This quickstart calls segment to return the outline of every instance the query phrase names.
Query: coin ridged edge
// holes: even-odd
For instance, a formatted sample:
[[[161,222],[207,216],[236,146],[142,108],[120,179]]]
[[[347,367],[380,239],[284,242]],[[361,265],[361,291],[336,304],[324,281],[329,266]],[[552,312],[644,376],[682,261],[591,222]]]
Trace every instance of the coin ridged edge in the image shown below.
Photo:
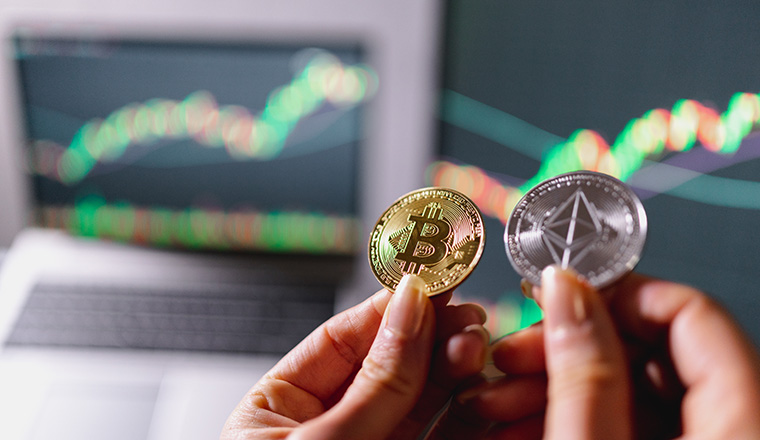
[[[380,234],[383,229],[384,221],[387,221],[389,212],[403,200],[418,193],[423,193],[427,191],[442,191],[450,193],[460,197],[472,206],[480,224],[480,230],[481,236],[476,253],[472,260],[469,271],[454,283],[442,289],[432,289],[426,282],[426,295],[430,297],[438,295],[452,290],[468,278],[478,263],[483,253],[485,246],[485,239],[486,233],[482,213],[476,204],[466,195],[456,190],[445,187],[426,187],[411,191],[399,197],[389,205],[378,218],[370,233],[370,237],[368,245],[368,258],[371,270],[376,279],[390,292],[394,292],[399,282],[391,283],[384,282],[381,276],[375,268],[372,257],[373,243],[380,239],[376,235]]]
[[[627,271],[594,286],[599,289],[605,288],[617,281],[635,268],[639,261],[645,246],[648,229],[648,223],[645,209],[640,199],[626,183],[615,177],[604,173],[587,170],[580,170],[557,175],[540,182],[526,192],[517,203],[507,220],[503,239],[507,256],[511,265],[518,274],[532,284],[537,286],[541,285],[540,273],[535,275],[531,272],[524,270],[521,265],[516,261],[510,248],[510,240],[515,238],[517,234],[510,234],[511,225],[516,217],[515,213],[524,205],[535,190],[545,186],[550,182],[574,175],[581,174],[596,176],[613,181],[620,186],[627,196],[633,203],[639,223],[639,234],[642,238],[641,243],[625,264]]]

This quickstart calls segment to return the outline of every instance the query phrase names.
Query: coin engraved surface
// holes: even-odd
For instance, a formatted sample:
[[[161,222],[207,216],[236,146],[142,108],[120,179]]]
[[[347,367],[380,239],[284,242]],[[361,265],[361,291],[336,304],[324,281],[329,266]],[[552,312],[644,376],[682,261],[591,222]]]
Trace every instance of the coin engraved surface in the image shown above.
[[[426,283],[428,296],[432,296],[451,290],[468,276],[477,264],[484,249],[484,227],[480,212],[471,200],[459,192],[444,188],[424,188],[404,195],[391,205],[379,218],[371,235],[369,245],[369,260],[373,273],[383,286],[394,292],[403,275],[409,273],[419,275]]]
[[[580,171],[560,175],[542,182],[532,189],[518,202],[509,219],[505,231],[504,238],[507,254],[512,265],[519,274],[535,285],[540,285],[541,272],[547,265],[556,264],[566,268],[571,267],[588,280],[595,287],[602,288],[611,284],[633,269],[638,262],[646,240],[647,222],[645,211],[641,202],[629,187],[619,180],[605,174],[588,171]]]

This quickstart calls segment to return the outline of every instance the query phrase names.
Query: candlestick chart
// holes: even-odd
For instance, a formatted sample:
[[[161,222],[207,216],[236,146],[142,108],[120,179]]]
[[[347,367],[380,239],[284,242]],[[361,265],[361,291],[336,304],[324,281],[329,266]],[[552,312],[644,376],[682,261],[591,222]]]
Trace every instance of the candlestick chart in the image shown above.
[[[267,160],[277,157],[282,151],[288,138],[300,121],[328,105],[341,109],[348,109],[369,98],[377,87],[377,78],[369,67],[361,65],[344,66],[337,58],[325,52],[318,52],[290,82],[271,91],[261,112],[255,115],[247,108],[237,105],[219,106],[211,92],[201,90],[191,93],[181,101],[157,98],[140,103],[133,103],[115,110],[104,118],[95,118],[82,125],[67,146],[45,139],[34,140],[34,172],[66,184],[81,182],[99,163],[111,163],[123,158],[126,148],[136,145],[148,145],[168,140],[192,139],[202,146],[213,148],[225,148],[231,159],[239,160]]]
[[[515,182],[515,178],[501,178],[473,165],[443,161],[434,162],[428,169],[427,179],[430,184],[454,188],[472,197],[485,214],[496,218],[505,224],[513,208],[526,191],[542,181],[559,174],[583,169],[605,173],[626,181],[644,166],[653,166],[653,162],[669,153],[686,153],[697,145],[713,155],[734,156],[742,143],[760,121],[760,95],[749,93],[736,93],[731,99],[727,110],[721,113],[692,99],[681,99],[670,109],[652,109],[640,117],[631,120],[611,145],[595,130],[579,129],[567,139],[547,149],[543,155],[538,173],[520,184],[510,184],[505,181]],[[455,100],[444,101],[461,107],[447,110],[443,117],[446,121],[478,131],[478,127],[467,123],[471,120],[478,120],[478,113],[497,111],[461,96],[455,96]],[[736,193],[747,195],[734,203],[742,207],[760,208],[754,193],[739,189]],[[536,137],[547,137],[540,130],[521,122],[523,130],[536,132]],[[515,119],[509,115],[501,115],[507,125],[515,125]],[[754,182],[741,182],[737,185],[755,187]],[[701,177],[699,173],[691,172],[689,178]],[[727,198],[715,202],[727,205]],[[695,199],[702,201],[699,194],[692,194]],[[663,172],[670,171],[669,167],[662,167]],[[719,179],[725,184],[727,179]]]
[[[749,137],[760,120],[760,95],[749,93],[736,93],[723,113],[694,100],[684,99],[677,101],[671,110],[654,109],[630,121],[611,145],[596,131],[581,128],[564,140],[516,118],[449,90],[444,92],[442,119],[495,141],[517,147],[518,153],[531,156],[541,162],[538,173],[526,180],[497,174],[471,164],[441,160],[433,162],[428,168],[426,176],[428,184],[453,188],[470,196],[485,214],[505,224],[512,210],[522,196],[537,183],[558,174],[582,169],[607,173],[625,181],[632,181],[644,198],[674,189],[687,180],[706,179],[703,184],[718,188],[719,194],[708,198],[711,191],[698,187],[692,192],[672,191],[676,195],[705,203],[746,208],[760,209],[760,183],[715,177],[702,173],[760,156],[760,149],[753,144],[745,147],[748,151],[737,154],[742,142]],[[494,299],[468,295],[467,301],[479,302],[489,313],[488,330],[495,335],[504,335],[540,320],[543,314],[533,301],[524,298],[517,292],[511,292]],[[652,183],[649,179],[668,181],[674,172],[680,176],[673,185]],[[639,170],[649,171],[644,178],[634,179]],[[689,154],[700,155],[690,160],[680,160]]]
[[[448,0],[441,95],[439,101],[439,141],[436,160],[427,168],[427,184],[453,187],[471,196],[482,211],[489,239],[479,269],[458,289],[461,296],[474,299],[488,307],[510,304],[518,311],[524,311],[518,276],[512,271],[499,238],[512,209],[528,188],[557,174],[583,169],[608,173],[626,182],[643,201],[649,221],[647,245],[635,270],[649,276],[671,280],[701,289],[723,303],[760,342],[760,326],[756,318],[760,303],[751,293],[757,283],[753,264],[760,242],[756,229],[760,216],[760,135],[758,131],[758,79],[760,28],[753,25],[759,14],[744,0],[715,3],[703,1],[685,3],[663,2],[642,5],[616,0],[573,2],[478,2]],[[501,321],[500,313],[488,320]],[[507,321],[512,311],[502,313]]]
[[[380,83],[373,69],[362,62],[361,48],[353,45],[321,47],[254,42],[182,42],[120,40],[110,43],[108,51],[80,51],[80,41],[32,36],[18,40],[17,52],[27,134],[29,172],[33,177],[35,203],[34,221],[44,226],[66,230],[74,234],[158,246],[206,249],[352,255],[359,245],[354,183],[363,116],[362,104],[372,98]]]

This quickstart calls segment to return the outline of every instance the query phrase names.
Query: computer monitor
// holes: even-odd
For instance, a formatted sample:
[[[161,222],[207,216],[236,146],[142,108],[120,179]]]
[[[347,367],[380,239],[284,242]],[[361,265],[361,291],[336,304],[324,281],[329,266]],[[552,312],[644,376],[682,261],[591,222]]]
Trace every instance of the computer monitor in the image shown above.
[[[343,66],[366,64],[375,72],[378,86],[369,100],[363,100],[358,107],[347,112],[337,133],[345,133],[349,120],[356,117],[362,119],[352,129],[361,136],[354,177],[356,201],[351,208],[344,201],[341,209],[351,209],[358,218],[357,249],[365,249],[371,227],[386,207],[401,195],[423,185],[425,168],[433,153],[436,60],[441,6],[434,0],[407,1],[389,0],[385,2],[328,0],[317,2],[307,0],[190,2],[163,0],[103,1],[97,6],[69,0],[44,0],[30,4],[21,0],[11,0],[0,14],[0,148],[0,246],[9,246],[17,232],[27,225],[33,203],[34,190],[29,186],[22,153],[26,137],[21,110],[24,97],[19,93],[14,38],[20,34],[54,39],[115,42],[148,49],[173,48],[188,53],[203,47],[248,52],[248,56],[268,50],[297,53],[296,48],[323,48],[336,53]],[[341,309],[354,304],[379,288],[363,253],[359,252],[355,261],[354,277],[339,293],[337,307]],[[264,96],[256,103],[251,93],[255,86],[244,87],[240,95],[233,95],[230,84],[215,97],[218,108],[246,104],[254,106],[247,110],[254,119],[267,101]],[[140,106],[155,97],[182,103],[191,93],[171,97],[158,93],[103,109],[102,119],[131,103]],[[195,152],[201,156],[226,152],[225,147],[208,147],[201,143]],[[224,201],[210,197],[199,197],[199,205],[219,210]],[[105,196],[95,191],[88,199],[88,209],[99,205]],[[281,85],[289,84],[297,73],[290,67]],[[323,187],[320,181],[304,190],[312,193]],[[231,161],[232,165],[243,167],[253,161]],[[205,70],[221,75],[210,62]],[[137,153],[140,148],[126,148],[125,154]],[[291,203],[284,210],[302,210]],[[334,205],[320,210],[326,212],[336,209]],[[94,178],[98,175],[88,173],[84,178]],[[125,209],[123,202],[113,209]],[[83,125],[91,120],[81,117]],[[340,199],[348,193],[343,188]]]
[[[180,41],[48,36],[21,29],[15,38],[15,51],[26,133],[29,170],[33,177],[35,224],[63,229],[74,234],[153,245],[201,249],[355,255],[362,249],[358,210],[358,170],[363,134],[362,104],[370,99],[379,86],[375,71],[365,63],[362,48],[357,44],[274,43],[250,41]]]
[[[608,172],[627,181],[642,199],[649,219],[649,235],[637,272],[686,283],[704,290],[725,304],[756,340],[760,342],[760,299],[754,292],[757,283],[756,266],[760,235],[755,232],[760,221],[760,139],[753,130],[760,115],[760,30],[756,25],[760,11],[751,1],[634,3],[619,1],[552,2],[547,0],[527,2],[449,1],[448,0],[440,112],[439,159],[428,168],[428,183],[451,186],[471,195],[486,216],[487,246],[480,265],[459,290],[461,297],[479,300],[493,309],[492,331],[498,336],[540,319],[539,310],[520,296],[519,277],[509,265],[502,239],[504,225],[515,203],[528,187],[554,174],[584,168]]]

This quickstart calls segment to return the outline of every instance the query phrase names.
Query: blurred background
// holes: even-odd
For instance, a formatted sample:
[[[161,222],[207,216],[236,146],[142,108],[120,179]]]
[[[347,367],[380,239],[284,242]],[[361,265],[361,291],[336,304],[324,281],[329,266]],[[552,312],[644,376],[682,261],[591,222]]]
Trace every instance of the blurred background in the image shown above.
[[[760,139],[755,131],[760,117],[760,6],[752,0],[639,2],[617,0],[551,1],[311,1],[133,2],[10,0],[1,5],[3,54],[0,76],[0,243],[7,250],[20,230],[32,224],[111,241],[213,254],[339,257],[350,262],[331,305],[337,311],[354,304],[379,288],[368,269],[366,242],[375,220],[396,197],[424,185],[450,186],[471,196],[486,218],[487,247],[478,268],[456,291],[456,301],[476,301],[488,308],[490,333],[496,338],[541,319],[540,308],[520,295],[519,278],[508,263],[502,238],[505,222],[519,197],[538,181],[566,171],[592,169],[610,173],[629,183],[644,202],[649,221],[648,243],[636,271],[696,286],[722,302],[760,344],[760,298],[755,293],[760,244]],[[171,125],[178,107],[188,117],[182,124]]]
[[[462,299],[476,299],[491,309],[491,329],[497,336],[540,319],[540,310],[519,295],[519,281],[505,258],[502,240],[504,222],[519,196],[540,178],[577,168],[600,169],[627,180],[642,198],[650,219],[649,241],[637,271],[695,285],[723,301],[757,340],[760,336],[760,321],[753,318],[760,302],[752,292],[760,235],[754,232],[760,206],[753,127],[756,118],[760,33],[751,23],[760,10],[752,1],[693,2],[500,2],[451,0],[446,2],[424,2],[405,14],[390,11],[390,7],[290,2],[281,6],[228,2],[220,9],[162,1],[137,11],[121,3],[45,2],[4,3],[6,62],[3,66],[2,199],[0,238],[6,248],[24,224],[44,210],[30,208],[30,193],[45,198],[47,207],[78,203],[128,203],[159,209],[186,204],[199,208],[245,202],[244,192],[278,175],[311,201],[310,211],[356,213],[361,226],[348,245],[359,256],[353,283],[338,301],[338,309],[354,303],[374,287],[363,260],[366,232],[383,208],[404,192],[426,184],[446,185],[471,195],[487,217],[487,250],[477,271],[457,292]],[[340,134],[357,142],[336,167],[346,174],[320,187],[307,178],[309,163],[284,163],[228,152],[226,161],[251,177],[245,182],[232,179],[233,188],[216,188],[192,177],[201,162],[224,162],[224,153],[202,151],[178,166],[169,147],[152,155],[156,178],[144,170],[103,181],[118,166],[108,165],[86,185],[56,182],[52,175],[35,169],[33,190],[18,171],[31,149],[39,163],[52,158],[77,128],[61,134],[60,119],[49,122],[37,113],[30,122],[23,122],[20,100],[50,99],[53,107],[66,100],[72,111],[90,112],[79,119],[108,117],[126,104],[157,98],[187,99],[192,82],[212,81],[225,89],[212,97],[221,106],[239,105],[255,115],[273,85],[240,84],[224,64],[212,67],[215,77],[192,62],[180,66],[196,79],[167,78],[130,59],[129,50],[154,45],[152,56],[181,58],[190,46],[226,44],[244,52],[249,44],[285,46],[284,59],[309,43],[329,42],[347,61],[365,64],[361,96],[352,98],[364,114],[349,114]],[[70,74],[83,66],[58,69],[33,60],[76,49],[77,41],[104,47],[93,58],[124,58],[87,75]],[[190,172],[170,178],[176,189],[133,202],[144,186],[156,188],[166,169],[181,166]],[[82,110],[92,98],[76,91],[102,75],[112,94]],[[51,95],[20,96],[19,83],[41,77],[58,88]],[[229,243],[195,243],[199,237],[176,239],[184,247],[231,247]],[[24,79],[8,59],[30,58]],[[55,148],[45,143],[44,129],[60,137]],[[135,239],[121,230],[100,233],[121,240]],[[136,93],[128,89],[134,82],[151,85]],[[36,149],[25,145],[27,134],[35,138]],[[119,159],[134,163],[128,151]],[[738,123],[740,113],[753,122]],[[184,190],[182,202],[172,199]],[[74,233],[96,234],[81,228]],[[20,36],[31,40],[12,42]]]
[[[428,168],[429,181],[469,191],[489,219],[487,248],[477,272],[459,291],[462,296],[487,297],[504,322],[494,323],[496,335],[535,319],[533,306],[518,299],[518,277],[507,265],[501,238],[504,222],[519,195],[542,178],[580,167],[605,171],[627,181],[644,201],[649,221],[648,243],[636,271],[693,285],[715,296],[736,315],[759,343],[760,321],[756,317],[760,303],[754,293],[760,236],[754,229],[760,219],[758,141],[752,124],[739,115],[746,102],[747,117],[756,123],[760,32],[752,23],[760,13],[760,6],[750,1],[706,2],[545,1],[523,2],[449,1],[444,23],[438,136],[435,145],[439,160]]]

